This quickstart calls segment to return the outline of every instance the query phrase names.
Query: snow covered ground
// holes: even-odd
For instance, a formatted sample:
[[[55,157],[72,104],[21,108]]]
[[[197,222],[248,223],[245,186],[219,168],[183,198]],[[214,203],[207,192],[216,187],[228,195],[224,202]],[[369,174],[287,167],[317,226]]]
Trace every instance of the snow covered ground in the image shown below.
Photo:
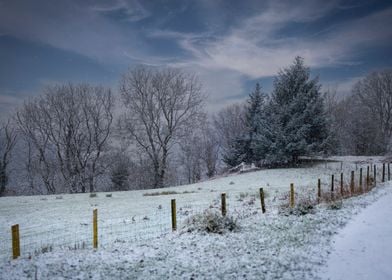
[[[374,279],[383,280],[392,279],[392,268],[391,264],[392,258],[392,220],[391,216],[392,210],[392,193],[390,192],[382,197],[367,208],[367,209],[356,216],[339,233],[333,240],[333,245],[334,249],[329,258],[327,264],[327,268],[322,274],[324,279],[343,280],[359,280]]]
[[[316,279],[321,277],[320,271],[326,263],[331,247],[331,240],[341,227],[347,223],[354,214],[381,196],[392,192],[392,186],[380,185],[368,194],[345,200],[341,209],[334,209],[325,204],[318,205],[314,213],[300,216],[284,215],[279,212],[279,205],[286,203],[290,183],[294,183],[299,196],[308,196],[315,199],[317,178],[321,178],[325,190],[329,189],[330,174],[340,174],[342,165],[338,162],[329,162],[306,168],[264,170],[238,175],[219,178],[192,185],[156,190],[161,191],[175,191],[179,194],[154,196],[144,196],[142,194],[156,192],[151,190],[113,193],[112,197],[106,197],[104,193],[99,193],[98,197],[90,198],[88,194],[55,196],[0,198],[0,279],[61,279],[65,278],[80,279],[90,278],[99,279],[178,279],[191,278],[214,279],[218,278],[231,279]],[[183,228],[186,217],[210,207],[219,208],[219,196],[222,191],[227,193],[229,215],[237,217],[241,229],[237,232],[228,233],[223,235],[213,234],[187,233]],[[10,261],[10,226],[17,223],[21,226],[22,257],[14,261]],[[91,250],[92,227],[91,222],[93,208],[98,208],[100,241],[99,250]],[[179,231],[174,234],[170,229],[170,198],[176,198],[177,202]],[[255,199],[259,186],[266,190],[267,214],[261,215],[260,201]],[[350,171],[362,167],[351,160],[342,164],[347,183]],[[50,251],[43,254],[37,251]]]

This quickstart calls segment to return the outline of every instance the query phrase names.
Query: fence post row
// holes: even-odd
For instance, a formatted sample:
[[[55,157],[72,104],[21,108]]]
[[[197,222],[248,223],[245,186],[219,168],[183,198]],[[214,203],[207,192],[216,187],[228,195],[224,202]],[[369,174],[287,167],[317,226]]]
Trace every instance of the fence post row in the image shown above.
[[[19,230],[19,226],[20,225],[16,224],[11,227],[12,239],[12,256],[14,260],[20,256],[20,245]]]
[[[93,211],[93,248],[97,249],[98,247],[98,211],[99,210],[95,209]]]
[[[16,224],[11,226],[12,240],[12,258],[15,259],[20,256],[20,244],[19,225]],[[98,210],[94,208],[93,213],[93,248],[98,248]],[[374,173],[374,182],[373,186],[376,186],[377,178],[376,179],[377,174],[376,165],[367,165],[366,184],[366,188],[368,189],[370,185],[370,173],[372,169]],[[176,208],[176,199],[171,199],[171,210],[172,230],[177,231]],[[392,179],[391,178],[390,163],[383,163],[382,176],[382,182],[385,182],[386,176],[386,170],[388,180]],[[294,185],[292,182],[290,185],[290,203],[289,201],[290,208],[294,208],[295,202],[295,196]],[[221,193],[221,207],[222,215],[226,216],[227,212],[226,203],[226,193]],[[265,196],[263,188],[259,188],[261,204],[262,213],[266,213],[265,202]],[[353,194],[355,190],[355,177],[354,171],[351,171],[350,191]],[[340,191],[343,197],[344,191],[344,175],[342,171],[340,175]],[[319,203],[321,200],[321,180],[319,177],[317,187],[317,196]],[[363,185],[363,171],[361,167],[360,170],[359,185],[362,191]],[[334,193],[334,174],[331,177],[331,194],[333,199]]]
[[[261,205],[262,213],[265,213],[266,211],[265,207],[265,203],[264,198],[265,200],[263,188],[260,188],[259,193],[260,191],[260,195]]]
[[[172,231],[176,231],[177,227],[176,214],[176,201],[177,200],[173,199],[171,201],[171,215],[172,227]]]

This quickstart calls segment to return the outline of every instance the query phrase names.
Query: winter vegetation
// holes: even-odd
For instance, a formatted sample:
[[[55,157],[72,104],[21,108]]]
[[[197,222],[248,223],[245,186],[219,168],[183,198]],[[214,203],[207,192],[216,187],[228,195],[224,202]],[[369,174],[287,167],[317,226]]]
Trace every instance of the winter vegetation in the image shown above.
[[[3,214],[0,218],[0,279],[97,278],[108,279],[157,279],[168,278],[172,279],[195,278],[259,279],[261,274],[267,279],[319,279],[324,275],[318,271],[325,269],[334,236],[356,214],[383,196],[387,203],[392,195],[391,182],[372,186],[366,194],[342,199],[337,196],[335,201],[330,201],[330,174],[345,173],[345,185],[349,183],[350,169],[364,168],[370,163],[380,165],[384,157],[342,157],[340,162],[319,163],[307,168],[276,168],[226,176],[193,184],[167,188],[155,192],[143,190],[135,191],[113,192],[111,197],[102,192],[90,197],[88,193],[39,196],[14,196],[0,199],[0,206]],[[9,226],[12,222],[20,224],[21,256],[16,260],[11,260],[11,239]],[[98,209],[98,249],[92,249],[92,209]],[[177,230],[173,232],[171,228],[170,201],[173,197],[177,202]],[[288,207],[289,182],[295,182],[295,208]],[[262,214],[258,192],[259,186],[264,186],[267,212]],[[317,202],[317,178],[321,179],[323,192],[329,197]],[[220,195],[226,191],[227,214],[223,217],[220,206]],[[383,219],[387,217],[388,210],[374,222],[379,226],[387,224]],[[355,189],[360,190],[358,176],[355,181]],[[376,177],[381,179],[380,168]]]
[[[317,77],[312,76],[311,70],[302,57],[296,57],[292,64],[277,72],[271,93],[264,92],[261,83],[256,83],[254,89],[243,103],[231,105],[216,113],[207,113],[205,109],[206,95],[201,84],[195,75],[180,69],[137,66],[123,74],[116,90],[88,84],[62,84],[45,87],[40,96],[28,100],[18,108],[16,114],[0,127],[1,152],[0,171],[1,180],[0,195],[23,195],[112,191],[157,188],[201,181],[239,168],[243,164],[259,168],[288,167],[299,166],[305,157],[336,155],[386,155],[391,152],[392,126],[392,69],[370,73],[354,85],[350,96],[339,98],[334,90],[324,91]]]

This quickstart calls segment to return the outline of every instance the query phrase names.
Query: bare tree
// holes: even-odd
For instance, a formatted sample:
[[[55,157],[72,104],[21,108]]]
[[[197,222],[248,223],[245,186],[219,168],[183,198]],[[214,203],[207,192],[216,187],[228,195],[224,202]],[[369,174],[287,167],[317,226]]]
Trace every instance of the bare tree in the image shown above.
[[[17,135],[15,127],[11,124],[9,120],[5,124],[0,126],[0,157],[1,155],[0,162],[0,196],[3,196],[6,190],[6,187],[8,182],[9,172],[8,168],[10,161],[12,151],[16,143]]]
[[[206,174],[208,178],[213,177],[217,172],[217,167],[219,160],[219,154],[220,150],[218,134],[214,130],[209,122],[205,121],[201,129],[201,148],[200,152],[202,162],[203,162],[206,170]]]
[[[136,144],[136,145],[146,153],[151,161],[153,168],[154,180],[153,187],[163,187],[167,168],[169,155],[174,145],[184,137],[184,129],[193,125],[200,115],[203,103],[203,98],[201,92],[201,86],[196,77],[177,69],[169,69],[157,70],[140,66],[133,70],[129,70],[122,78],[120,84],[120,90],[123,102],[127,110],[120,123],[122,128]]]
[[[356,83],[353,89],[353,93],[358,96],[362,106],[369,109],[377,123],[374,125],[377,125],[381,132],[382,139],[381,140],[385,148],[391,140],[392,134],[392,69],[382,71],[374,72],[363,79]]]
[[[199,130],[197,132],[191,133],[181,141],[180,146],[180,164],[184,170],[186,179],[188,184],[197,182],[201,179],[202,175],[202,147],[200,135]]]
[[[223,109],[214,116],[213,124],[219,139],[222,154],[226,154],[229,153],[234,142],[245,133],[246,129],[245,124],[245,106],[242,104],[235,104],[227,107]]]
[[[24,104],[17,114],[17,123],[30,147],[34,147],[34,153],[29,153],[33,159],[29,160],[35,172],[39,173],[48,193],[55,193],[58,189],[57,185],[64,186],[68,192],[85,192],[88,187],[90,192],[94,191],[94,179],[104,172],[100,160],[106,146],[110,131],[113,118],[113,107],[114,101],[110,90],[102,87],[95,87],[84,84],[79,85],[67,84],[68,85],[51,86],[46,88],[43,95],[31,101]]]

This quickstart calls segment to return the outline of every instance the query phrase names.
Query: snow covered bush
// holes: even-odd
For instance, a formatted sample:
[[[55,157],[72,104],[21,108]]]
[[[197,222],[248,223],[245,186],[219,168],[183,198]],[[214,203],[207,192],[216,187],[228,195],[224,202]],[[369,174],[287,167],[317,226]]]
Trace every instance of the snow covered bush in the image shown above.
[[[287,216],[289,215],[293,215],[300,216],[310,214],[314,214],[316,210],[315,207],[317,203],[317,201],[316,201],[310,197],[300,197],[296,202],[294,207],[292,208],[290,207],[288,203],[283,203],[285,204],[280,205],[279,213]]]
[[[327,208],[330,210],[338,210],[342,208],[343,206],[343,201],[341,200],[336,200],[334,201],[330,203],[329,203]]]
[[[201,213],[196,214],[186,219],[184,228],[185,232],[195,232],[214,233],[223,234],[225,233],[239,230],[238,220],[232,216],[226,215],[228,216],[222,216],[220,212],[215,210],[208,209]]]

